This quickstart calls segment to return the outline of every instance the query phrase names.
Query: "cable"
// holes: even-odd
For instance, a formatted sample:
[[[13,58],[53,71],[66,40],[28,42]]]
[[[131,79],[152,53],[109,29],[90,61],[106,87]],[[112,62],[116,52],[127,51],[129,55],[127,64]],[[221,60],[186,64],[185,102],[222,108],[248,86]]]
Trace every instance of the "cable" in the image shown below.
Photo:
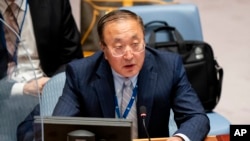
[[[7,23],[1,18],[0,17],[0,21],[13,32],[16,36],[18,40],[18,42],[17,42],[18,44],[21,40],[21,38],[19,34]],[[31,58],[27,49],[23,44],[21,41],[20,46],[24,49],[24,50],[26,53],[29,61],[31,65],[32,70],[34,70],[34,68]],[[40,104],[41,102],[41,100],[40,91],[38,87],[38,83],[36,80],[35,83],[36,81],[37,93],[39,101]],[[41,116],[41,131],[43,131],[43,119]],[[33,71],[34,75],[34,79],[37,80],[37,77],[35,71]],[[42,132],[41,138],[42,136],[42,141],[44,141],[44,133]],[[17,44],[15,45],[18,46]]]

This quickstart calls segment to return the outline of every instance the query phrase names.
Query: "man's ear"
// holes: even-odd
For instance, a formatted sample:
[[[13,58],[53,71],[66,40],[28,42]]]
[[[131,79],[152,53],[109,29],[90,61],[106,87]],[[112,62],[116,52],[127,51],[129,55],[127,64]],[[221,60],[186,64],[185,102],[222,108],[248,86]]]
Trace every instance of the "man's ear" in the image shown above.
[[[101,50],[104,51],[105,47],[105,45],[100,41],[99,40],[99,45]]]
[[[101,42],[99,42],[99,45],[101,49],[104,53],[104,57],[107,61],[107,58],[105,50],[106,46]]]

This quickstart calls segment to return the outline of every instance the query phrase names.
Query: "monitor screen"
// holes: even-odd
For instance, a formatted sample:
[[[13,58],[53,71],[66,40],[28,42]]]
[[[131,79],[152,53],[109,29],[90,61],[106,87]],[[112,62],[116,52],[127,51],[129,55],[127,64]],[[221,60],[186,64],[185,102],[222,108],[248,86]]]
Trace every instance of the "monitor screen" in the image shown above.
[[[95,137],[95,141],[131,141],[132,139],[132,134],[131,130],[132,126],[132,121],[130,120],[125,119],[109,118],[97,118],[75,117],[67,117],[51,116],[40,118],[42,117],[37,116],[36,118],[35,116],[35,124],[39,126],[41,126],[39,124],[43,123],[43,127],[44,131],[42,135],[44,136],[44,141],[69,141],[68,137],[70,132],[71,133],[74,131],[85,130],[93,133]],[[83,141],[80,138],[79,141]]]

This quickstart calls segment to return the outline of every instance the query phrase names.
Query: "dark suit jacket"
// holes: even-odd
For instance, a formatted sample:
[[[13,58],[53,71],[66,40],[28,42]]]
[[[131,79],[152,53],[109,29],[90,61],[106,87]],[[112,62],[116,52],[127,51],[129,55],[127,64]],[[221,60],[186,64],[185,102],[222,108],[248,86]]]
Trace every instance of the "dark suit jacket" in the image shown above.
[[[143,129],[142,120],[139,115],[139,107],[143,105],[146,106],[147,110],[146,126],[147,126],[150,137],[165,137],[169,136],[168,125],[170,110],[171,107],[175,113],[175,119],[179,128],[176,133],[182,133],[188,136],[193,141],[201,141],[207,134],[210,128],[209,125],[209,120],[205,113],[200,101],[191,86],[187,78],[182,62],[181,58],[177,55],[171,53],[161,52],[147,47],[145,60],[142,68],[139,74],[137,83],[138,87],[137,104],[139,138],[147,138],[146,134]],[[84,59],[71,62],[66,69],[66,83],[63,91],[63,95],[60,98],[52,115],[63,116],[101,117],[114,118],[115,116],[115,92],[113,78],[110,66],[106,60],[105,60],[102,52],[99,52],[92,56]]]
[[[6,76],[7,74],[7,69],[8,57],[8,53],[6,49],[6,47],[4,35],[4,31],[3,29],[4,25],[1,21],[0,23],[0,79]],[[1,13],[0,14],[0,18],[3,19],[3,17]]]
[[[38,53],[42,70],[44,71],[47,76],[51,76],[65,70],[65,65],[73,59],[82,58],[83,56],[80,41],[80,34],[78,30],[72,14],[70,5],[69,0],[28,0],[31,15],[33,24],[33,28],[35,36]],[[5,46],[5,40],[2,32],[1,34],[0,43],[0,79],[6,76],[7,66],[7,50]],[[6,89],[4,93],[1,93],[1,95],[7,95],[11,91]],[[15,83],[11,82],[13,83],[6,84],[11,86]]]
[[[48,76],[52,76],[54,74],[64,65],[74,59],[83,57],[82,52],[80,41],[80,34],[78,30],[72,14],[70,5],[69,0],[28,0],[29,2],[30,11],[33,23],[35,36],[36,39],[38,52],[41,63],[41,66],[43,70]]]

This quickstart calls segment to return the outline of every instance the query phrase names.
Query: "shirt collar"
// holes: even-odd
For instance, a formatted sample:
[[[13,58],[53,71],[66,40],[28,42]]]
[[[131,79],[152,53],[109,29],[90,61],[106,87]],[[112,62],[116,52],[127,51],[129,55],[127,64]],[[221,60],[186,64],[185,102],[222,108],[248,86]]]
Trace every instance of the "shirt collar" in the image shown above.
[[[112,73],[114,78],[118,83],[123,84],[123,82],[124,82],[126,78],[117,73],[116,71],[112,69]],[[133,85],[134,88],[136,86],[138,74],[135,74],[137,75],[127,78],[130,79]]]

